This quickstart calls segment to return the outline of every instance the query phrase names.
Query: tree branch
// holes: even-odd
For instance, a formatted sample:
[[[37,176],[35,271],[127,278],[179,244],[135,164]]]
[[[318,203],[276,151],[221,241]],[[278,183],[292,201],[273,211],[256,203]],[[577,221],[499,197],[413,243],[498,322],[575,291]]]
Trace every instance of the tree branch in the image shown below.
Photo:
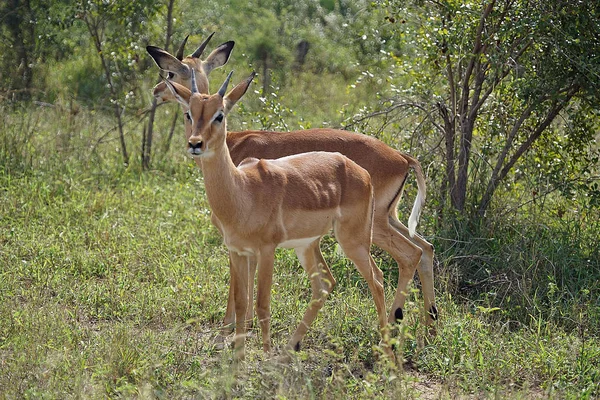
[[[570,101],[575,94],[580,90],[579,84],[575,83],[570,86],[564,98],[559,102],[555,102],[548,112],[544,120],[540,122],[534,130],[528,137],[519,147],[511,157],[504,167],[500,168],[508,152],[509,143],[506,144],[500,159],[499,159],[479,207],[479,215],[483,216],[499,183],[505,179],[511,169],[522,156],[527,151],[531,148],[533,144],[541,135]],[[537,104],[532,104],[524,111],[508,136],[512,140],[519,128],[530,114],[534,105]]]
[[[425,112],[432,125],[442,133],[444,133],[444,129],[440,125],[436,123],[434,119],[431,115],[431,111],[427,109],[421,105],[417,103],[400,103],[392,106],[384,110],[376,111],[361,117],[352,121],[352,122],[342,126],[341,129],[347,130],[357,124],[368,119],[378,116],[383,115],[388,115],[393,111],[399,108],[406,107],[412,107],[417,108]]]
[[[469,92],[469,83],[478,58],[480,55],[483,47],[482,44],[482,36],[486,20],[492,10],[496,0],[491,0],[484,8],[476,33],[474,47],[466,70],[463,78],[462,87],[460,107],[459,113],[463,119],[464,117],[468,106]]]

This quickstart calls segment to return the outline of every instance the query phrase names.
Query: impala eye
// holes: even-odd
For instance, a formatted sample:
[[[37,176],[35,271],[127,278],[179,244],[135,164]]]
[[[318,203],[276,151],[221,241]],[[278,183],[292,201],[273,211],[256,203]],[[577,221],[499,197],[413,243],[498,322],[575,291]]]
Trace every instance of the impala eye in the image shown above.
[[[223,113],[219,113],[214,119],[214,121],[221,123],[223,121],[224,115]]]
[[[173,79],[174,75],[174,73],[172,72],[168,72],[168,75],[167,76],[169,80]]]
[[[191,122],[192,120],[191,116],[189,111],[185,112],[184,114],[187,120]]]

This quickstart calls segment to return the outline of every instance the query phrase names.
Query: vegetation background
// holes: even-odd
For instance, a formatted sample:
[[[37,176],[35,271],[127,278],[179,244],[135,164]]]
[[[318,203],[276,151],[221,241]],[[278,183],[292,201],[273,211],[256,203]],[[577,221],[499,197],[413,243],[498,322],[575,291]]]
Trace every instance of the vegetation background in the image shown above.
[[[427,0],[387,1],[311,0],[199,1],[195,0],[135,1],[108,0],[72,1],[7,0],[0,7],[0,398],[488,398],[600,398],[600,191],[599,182],[600,6],[597,2],[505,0]],[[436,292],[440,314],[434,334],[423,326],[417,280],[396,338],[399,366],[380,361],[374,308],[366,286],[328,238],[322,247],[339,283],[293,364],[280,365],[263,355],[256,339],[248,341],[248,360],[235,370],[231,365],[231,350],[218,350],[213,342],[224,312],[228,287],[226,250],[211,224],[200,173],[184,154],[182,118],[176,105],[153,106],[150,89],[159,79],[158,69],[144,50],[149,43],[173,51],[189,33],[188,54],[211,32],[217,32],[207,49],[229,40],[237,42],[228,65],[210,75],[218,83],[231,68],[239,78],[256,69],[260,78],[230,117],[229,130],[252,128],[281,130],[326,126],[340,127],[372,135],[419,158],[428,175],[428,200],[418,229],[436,248]],[[309,283],[291,252],[279,252],[273,294],[273,333],[276,346],[282,346],[310,298]],[[386,295],[391,299],[398,275],[393,260],[374,247],[374,254],[386,277]],[[417,186],[410,179],[399,213],[406,221]]]

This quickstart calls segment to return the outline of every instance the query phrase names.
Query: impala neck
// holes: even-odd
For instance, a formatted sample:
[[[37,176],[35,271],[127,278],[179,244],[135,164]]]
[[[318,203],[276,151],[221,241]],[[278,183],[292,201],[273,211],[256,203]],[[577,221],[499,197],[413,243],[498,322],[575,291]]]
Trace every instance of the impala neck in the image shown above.
[[[239,221],[238,215],[242,213],[241,207],[242,203],[240,187],[243,182],[242,175],[233,162],[224,140],[209,158],[201,158],[201,167],[204,177],[205,188],[209,204],[214,215],[223,222],[230,221]]]

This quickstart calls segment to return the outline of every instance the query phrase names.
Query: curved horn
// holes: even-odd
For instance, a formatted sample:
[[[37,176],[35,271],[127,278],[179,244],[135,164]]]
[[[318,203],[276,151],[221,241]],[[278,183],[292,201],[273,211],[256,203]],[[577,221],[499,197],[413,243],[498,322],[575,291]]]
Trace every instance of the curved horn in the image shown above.
[[[216,32],[214,32],[209,35],[209,36],[194,52],[191,56],[193,58],[199,58],[202,54],[206,46],[215,33]]]
[[[228,75],[225,81],[219,90],[218,93],[221,97],[224,97],[231,77],[233,73],[233,71],[231,71]]]
[[[192,67],[191,72],[191,91],[192,95],[199,92],[198,91],[195,75],[195,71]]]
[[[178,49],[176,54],[176,58],[181,61],[183,59],[184,55],[184,48],[186,44],[189,37],[189,35],[187,35],[183,40],[180,45]]]

